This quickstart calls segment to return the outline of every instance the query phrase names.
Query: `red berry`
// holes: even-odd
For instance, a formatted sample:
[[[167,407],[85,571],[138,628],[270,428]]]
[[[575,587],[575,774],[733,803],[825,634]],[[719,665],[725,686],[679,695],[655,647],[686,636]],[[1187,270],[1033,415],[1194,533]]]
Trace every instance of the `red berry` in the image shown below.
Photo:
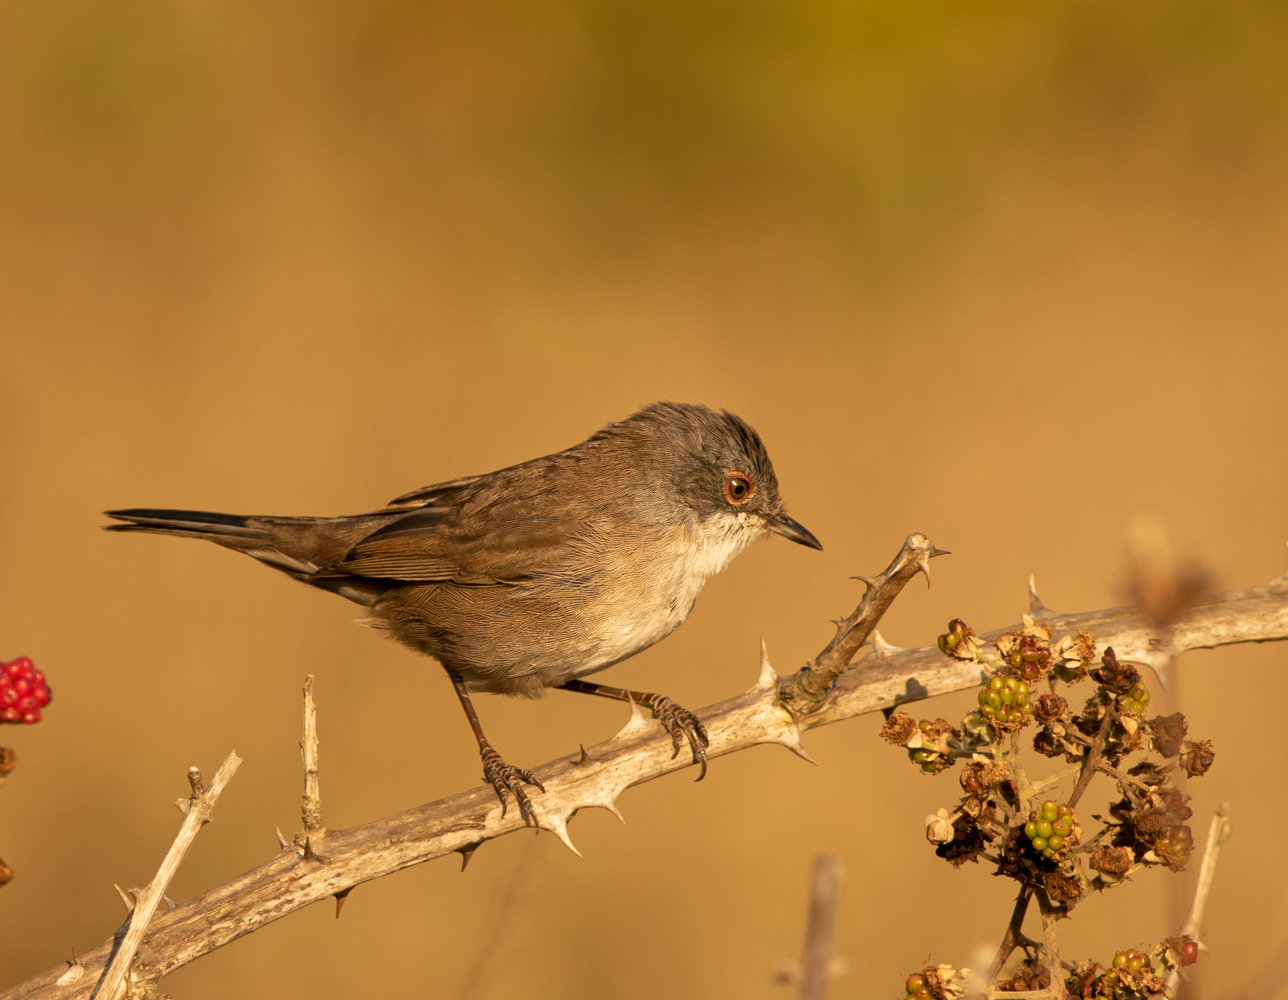
[[[39,710],[52,700],[52,692],[45,680],[43,672],[36,670],[29,657],[19,657],[7,663],[0,661],[0,723],[22,723],[31,724],[40,720],[41,714]]]

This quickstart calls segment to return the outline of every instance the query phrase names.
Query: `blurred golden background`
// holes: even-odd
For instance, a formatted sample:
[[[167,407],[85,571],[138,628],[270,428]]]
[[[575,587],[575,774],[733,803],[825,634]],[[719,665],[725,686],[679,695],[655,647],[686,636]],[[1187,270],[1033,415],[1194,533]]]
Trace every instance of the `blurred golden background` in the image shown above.
[[[478,755],[441,669],[349,622],[357,609],[207,544],[101,533],[100,509],[140,505],[283,514],[353,513],[430,482],[492,469],[567,446],[656,398],[706,402],[744,415],[766,438],[791,512],[826,544],[822,555],[779,541],[755,547],[709,585],[685,628],[600,678],[704,706],[752,683],[761,635],[783,672],[817,652],[860,594],[850,575],[880,570],[914,529],[955,553],[900,598],[882,629],[894,644],[927,645],[957,614],[983,629],[1017,620],[1031,571],[1047,604],[1071,612],[1121,603],[1129,524],[1153,516],[1227,588],[1262,582],[1284,571],[1288,334],[1288,8],[1278,5],[708,3],[433,4],[386,0],[291,3],[0,1],[0,657],[33,656],[57,694],[44,723],[0,731],[20,761],[0,793],[0,853],[19,873],[0,893],[0,988],[100,943],[124,916],[112,886],[149,880],[175,830],[189,764],[211,772],[232,747],[246,760],[169,894],[184,899],[266,860],[299,823],[299,688],[306,672],[317,674],[325,820],[347,827],[478,783]],[[922,817],[957,798],[956,778],[923,779],[865,718],[809,734],[815,768],[774,747],[718,759],[700,786],[679,774],[624,795],[625,826],[597,811],[571,825],[581,860],[548,837],[512,836],[483,848],[463,875],[452,858],[357,888],[338,922],[328,901],[217,952],[163,982],[174,996],[785,997],[769,978],[801,945],[811,858],[832,851],[847,864],[836,948],[851,960],[835,996],[892,997],[926,960],[971,964],[1001,939],[1012,893],[978,866],[952,871],[923,842]],[[1153,702],[1217,743],[1214,772],[1192,786],[1197,836],[1218,800],[1234,803],[1236,835],[1222,854],[1194,997],[1275,996],[1288,929],[1288,879],[1273,847],[1288,818],[1277,762],[1288,646],[1188,655]],[[1153,871],[1080,907],[1064,929],[1064,956],[1100,959],[1177,930],[1194,880]],[[487,732],[510,761],[533,765],[611,735],[627,718],[617,705],[556,692],[536,703],[481,698]],[[927,709],[954,718],[971,700],[966,693]]]

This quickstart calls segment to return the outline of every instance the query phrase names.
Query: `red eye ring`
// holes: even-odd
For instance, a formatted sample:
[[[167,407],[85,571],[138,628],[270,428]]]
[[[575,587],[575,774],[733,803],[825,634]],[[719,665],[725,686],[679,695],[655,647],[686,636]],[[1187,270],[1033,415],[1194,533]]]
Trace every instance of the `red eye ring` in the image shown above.
[[[756,491],[756,483],[747,475],[738,471],[731,471],[724,476],[723,491],[727,501],[733,506],[742,506],[752,499]]]

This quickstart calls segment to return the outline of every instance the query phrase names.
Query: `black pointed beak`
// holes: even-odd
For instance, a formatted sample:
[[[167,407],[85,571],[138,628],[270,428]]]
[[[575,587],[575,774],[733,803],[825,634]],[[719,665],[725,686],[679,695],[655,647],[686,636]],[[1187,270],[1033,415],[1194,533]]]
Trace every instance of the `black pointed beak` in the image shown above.
[[[798,543],[821,551],[824,547],[813,534],[800,524],[785,514],[781,513],[771,514],[762,514],[762,518],[770,529],[786,538]]]

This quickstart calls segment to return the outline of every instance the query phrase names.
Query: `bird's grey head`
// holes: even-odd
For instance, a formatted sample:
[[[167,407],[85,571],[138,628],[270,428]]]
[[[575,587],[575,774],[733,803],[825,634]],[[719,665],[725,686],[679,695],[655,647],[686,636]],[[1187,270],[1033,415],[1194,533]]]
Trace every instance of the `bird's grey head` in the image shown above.
[[[660,402],[649,405],[627,419],[604,428],[591,439],[629,446],[667,489],[667,494],[686,507],[706,545],[729,551],[716,557],[720,568],[749,542],[772,531],[817,550],[823,547],[809,531],[785,514],[773,466],[762,440],[749,424],[727,411],[716,411],[701,405]]]

